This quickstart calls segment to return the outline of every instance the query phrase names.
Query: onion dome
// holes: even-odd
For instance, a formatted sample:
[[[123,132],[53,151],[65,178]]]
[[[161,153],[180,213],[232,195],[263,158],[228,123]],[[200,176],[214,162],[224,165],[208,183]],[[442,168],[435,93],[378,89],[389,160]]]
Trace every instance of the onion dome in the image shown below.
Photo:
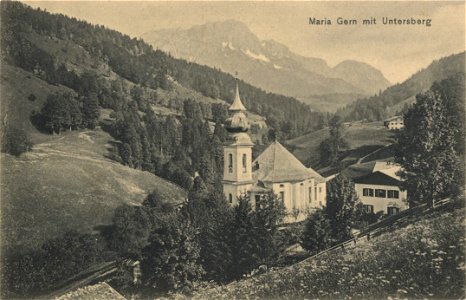
[[[235,98],[232,104],[228,110],[233,114],[228,118],[226,119],[225,124],[226,129],[231,133],[243,132],[247,132],[250,128],[249,123],[245,114],[246,109],[242,103],[239,94],[238,84],[236,82],[236,91]]]

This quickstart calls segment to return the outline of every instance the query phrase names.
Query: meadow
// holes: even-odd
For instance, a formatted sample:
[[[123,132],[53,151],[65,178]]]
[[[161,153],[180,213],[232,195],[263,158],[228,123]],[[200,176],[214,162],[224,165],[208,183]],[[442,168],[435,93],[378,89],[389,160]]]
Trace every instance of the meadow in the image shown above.
[[[447,299],[464,297],[465,263],[464,234],[465,208],[457,208],[450,211],[435,213],[428,217],[384,233],[368,241],[358,242],[354,249],[340,249],[300,263],[287,267],[270,270],[264,274],[235,282],[225,286],[207,287],[194,293],[194,299],[327,299],[331,298],[344,299],[390,298],[394,299],[419,298]]]

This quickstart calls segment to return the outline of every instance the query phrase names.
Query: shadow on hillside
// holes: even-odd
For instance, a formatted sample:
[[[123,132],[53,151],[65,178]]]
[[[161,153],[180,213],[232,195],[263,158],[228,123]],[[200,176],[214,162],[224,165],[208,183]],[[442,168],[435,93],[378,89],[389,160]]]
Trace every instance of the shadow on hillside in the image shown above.
[[[106,146],[107,154],[104,154],[104,157],[108,159],[112,160],[119,163],[123,163],[119,154],[119,150],[118,150],[121,143],[117,141],[109,141],[107,142],[110,146]]]
[[[33,126],[41,133],[50,135],[51,133],[51,131],[45,127],[45,120],[44,118],[39,112],[33,111],[30,116],[30,121]]]

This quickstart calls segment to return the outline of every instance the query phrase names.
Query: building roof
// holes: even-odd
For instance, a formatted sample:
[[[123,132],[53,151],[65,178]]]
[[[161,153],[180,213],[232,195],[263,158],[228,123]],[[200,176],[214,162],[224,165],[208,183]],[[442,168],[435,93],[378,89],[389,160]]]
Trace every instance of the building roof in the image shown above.
[[[377,172],[369,174],[353,181],[357,184],[367,184],[374,185],[393,186],[399,186],[400,182],[401,181],[387,174],[382,171],[377,171]]]
[[[256,169],[253,173],[254,180],[259,180],[265,182],[277,182],[300,181],[313,178],[320,182],[325,181],[323,177],[311,168],[307,168],[283,146],[277,141],[275,141],[260,154],[253,163]]]
[[[97,284],[83,287],[67,293],[55,299],[58,300],[67,300],[76,299],[97,300],[127,300],[119,293],[108,284],[103,282]]]
[[[235,98],[233,102],[229,108],[230,111],[246,111],[246,109],[244,105],[242,104],[239,93],[238,83],[236,83],[236,89]]]
[[[356,179],[375,172],[388,169],[396,169],[395,173],[400,170],[400,166],[392,163],[388,161],[373,161],[364,163],[352,165],[348,167],[341,172],[346,178]]]
[[[388,118],[383,121],[386,122],[387,122],[398,119],[403,119],[403,117],[401,116],[394,116],[389,118]]]

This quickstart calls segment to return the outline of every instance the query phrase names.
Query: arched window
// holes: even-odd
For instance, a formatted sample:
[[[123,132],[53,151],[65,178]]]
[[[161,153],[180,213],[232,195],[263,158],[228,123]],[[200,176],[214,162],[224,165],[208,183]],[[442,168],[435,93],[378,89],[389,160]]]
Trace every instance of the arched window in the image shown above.
[[[242,160],[243,173],[247,173],[247,156],[248,155],[244,154],[243,153]]]
[[[230,153],[228,156],[228,169],[229,173],[232,173],[233,171],[233,155]]]
[[[232,204],[233,200],[232,194],[230,192],[229,197],[229,203]]]

